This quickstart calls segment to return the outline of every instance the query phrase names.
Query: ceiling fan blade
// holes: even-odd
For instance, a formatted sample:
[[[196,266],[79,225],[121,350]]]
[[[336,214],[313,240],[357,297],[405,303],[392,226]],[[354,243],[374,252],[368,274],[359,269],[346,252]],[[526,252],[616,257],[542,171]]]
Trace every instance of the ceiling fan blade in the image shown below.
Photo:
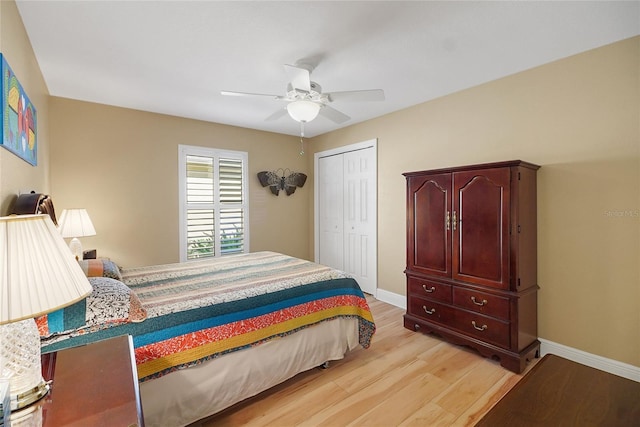
[[[269,115],[266,119],[265,117],[265,121],[273,121],[278,119],[288,114],[286,108],[282,108]]]
[[[350,119],[350,117],[343,113],[331,107],[325,105],[320,109],[319,114],[338,124],[342,124]]]
[[[372,90],[365,90],[347,91],[327,93],[328,99],[330,102],[339,101],[385,101],[385,95],[383,89],[374,89]]]
[[[298,89],[306,92],[310,92],[311,90],[310,72],[308,69],[286,64],[285,63],[284,67],[291,84],[294,89]]]
[[[248,93],[244,92],[226,91],[221,91],[221,95],[232,96],[238,96],[259,97],[267,97],[277,99],[282,98],[281,96],[277,95],[268,94]]]

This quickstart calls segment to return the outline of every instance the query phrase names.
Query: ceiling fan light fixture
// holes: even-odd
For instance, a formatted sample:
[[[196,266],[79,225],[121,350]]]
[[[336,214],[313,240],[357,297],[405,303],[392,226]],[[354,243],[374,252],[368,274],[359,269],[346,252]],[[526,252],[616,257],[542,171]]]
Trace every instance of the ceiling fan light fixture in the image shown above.
[[[318,103],[312,101],[306,100],[297,100],[290,102],[287,106],[287,110],[290,116],[295,120],[299,122],[306,123],[314,120],[317,116],[321,107]]]

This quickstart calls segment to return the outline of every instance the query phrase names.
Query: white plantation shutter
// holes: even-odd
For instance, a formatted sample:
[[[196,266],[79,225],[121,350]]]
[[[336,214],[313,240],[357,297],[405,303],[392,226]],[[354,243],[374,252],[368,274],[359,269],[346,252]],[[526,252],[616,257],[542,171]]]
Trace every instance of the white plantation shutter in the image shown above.
[[[182,261],[201,258],[218,256],[235,253],[248,252],[248,228],[247,167],[248,157],[246,152],[227,151],[180,145],[179,148],[180,168],[180,248]]]
[[[214,158],[208,157],[186,155],[186,244],[187,250],[186,259],[193,259],[205,256],[215,256],[215,224],[214,211]]]
[[[219,210],[220,214],[219,226],[221,234],[220,237],[220,253],[224,254],[244,252],[244,198],[243,185],[244,181],[243,176],[243,160],[220,157],[219,162],[218,174],[219,184],[220,206]]]

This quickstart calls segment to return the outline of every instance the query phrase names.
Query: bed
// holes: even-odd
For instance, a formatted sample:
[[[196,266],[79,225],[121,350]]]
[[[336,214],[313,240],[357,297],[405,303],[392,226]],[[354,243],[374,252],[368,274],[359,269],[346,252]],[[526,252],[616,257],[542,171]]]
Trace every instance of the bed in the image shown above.
[[[125,334],[132,334],[145,422],[147,426],[184,426],[207,417],[278,384],[302,372],[342,357],[357,346],[368,348],[375,330],[375,324],[364,295],[355,280],[341,271],[274,252],[259,252],[191,262],[136,268],[121,269],[108,260],[85,260],[80,262],[95,290],[85,301],[36,320],[41,332],[43,353]]]

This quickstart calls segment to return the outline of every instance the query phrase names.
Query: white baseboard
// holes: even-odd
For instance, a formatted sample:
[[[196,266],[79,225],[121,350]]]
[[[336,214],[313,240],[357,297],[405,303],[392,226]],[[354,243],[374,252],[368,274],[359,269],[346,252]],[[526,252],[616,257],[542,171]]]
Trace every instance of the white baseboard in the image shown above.
[[[635,381],[640,382],[640,367],[628,364],[586,352],[541,338],[539,338],[541,345],[540,352],[542,356],[549,353],[571,360],[578,363]],[[406,310],[406,296],[381,289],[377,289],[376,298],[381,301],[398,307]]]
[[[640,367],[635,366],[586,352],[541,338],[539,338],[541,345],[541,357],[549,353],[557,355],[581,364],[635,381],[640,382]]]
[[[378,288],[376,292],[376,299],[403,309],[406,310],[406,296],[398,294]]]

